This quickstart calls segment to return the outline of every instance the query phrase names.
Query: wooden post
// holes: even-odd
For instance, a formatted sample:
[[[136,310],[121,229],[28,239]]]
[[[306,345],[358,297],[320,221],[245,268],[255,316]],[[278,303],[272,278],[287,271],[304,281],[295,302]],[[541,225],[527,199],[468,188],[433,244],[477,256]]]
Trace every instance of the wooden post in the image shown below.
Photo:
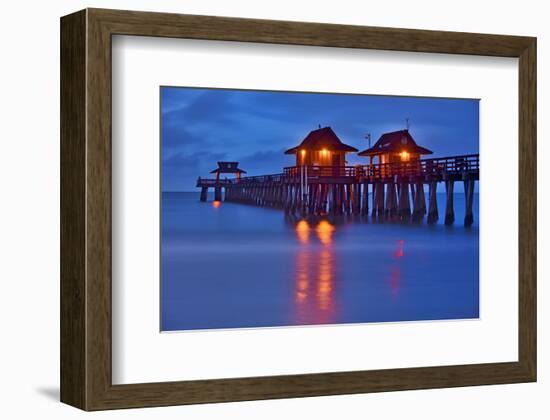
[[[316,183],[310,185],[309,188],[310,189],[308,207],[308,214],[314,214],[315,210],[315,204],[317,199],[318,191],[318,185],[320,185]]]
[[[294,207],[294,211],[297,212],[298,212],[300,208],[301,198],[301,184],[295,184],[295,190]]]
[[[336,184],[337,189],[338,193],[337,208],[337,214],[343,214],[343,210],[345,195],[345,188],[343,184]]]
[[[316,183],[311,186],[310,211],[310,214],[317,214],[319,195],[320,195],[319,191],[320,183]]]
[[[294,188],[295,190],[295,184],[288,184],[287,186],[288,190],[287,199],[287,205],[289,213],[292,213],[294,210],[294,201],[295,193]]]
[[[334,216],[337,212],[336,207],[337,200],[337,197],[336,184],[331,184],[330,187],[331,198],[330,207],[330,211]]]
[[[438,216],[437,195],[437,181],[431,181],[429,184],[429,205],[428,218],[427,220],[429,224],[433,224],[437,222],[439,218]]]
[[[384,215],[384,211],[385,191],[385,187],[383,183],[377,183],[376,186],[376,213],[377,217],[383,217]]]
[[[351,211],[350,211],[352,203],[352,197],[351,184],[346,184],[342,186],[345,192],[344,197],[344,213],[349,214],[351,214]]]
[[[397,212],[397,207],[396,209],[397,201],[396,184],[392,181],[391,180],[387,185],[386,206],[386,214],[391,217],[395,216]]]
[[[326,213],[327,211],[328,191],[328,185],[326,184],[322,184],[320,202],[320,206],[319,213],[322,214]]]
[[[293,197],[292,190],[292,184],[286,184],[285,186],[286,190],[285,205],[285,211],[289,213],[291,212],[292,206],[292,195]]]
[[[363,184],[362,199],[361,214],[364,215],[368,215],[369,210],[368,199],[369,189],[368,185],[369,186],[368,182],[364,182]]]
[[[357,183],[353,184],[353,214],[358,215],[360,214],[361,192],[361,184]]]
[[[445,225],[452,225],[455,219],[454,212],[454,180],[445,180],[446,190],[446,204],[445,221]]]
[[[399,209],[398,213],[399,217],[403,220],[408,220],[410,217],[410,207],[409,186],[409,182],[401,182],[399,189]]]
[[[473,204],[475,184],[475,180],[469,179],[465,179],[464,182],[465,197],[466,205],[464,224],[465,227],[470,227],[473,223]]]
[[[419,208],[419,209],[421,216],[423,216],[427,213],[426,208],[426,202],[424,188],[424,182],[420,181],[417,186],[417,191],[420,203]]]
[[[379,194],[378,192],[377,192],[380,187],[380,183],[374,182],[372,186],[373,191],[372,192],[372,216],[374,219],[377,215],[377,202]]]
[[[340,215],[345,213],[345,199],[346,195],[345,186],[344,184],[338,184],[339,192],[339,203],[338,207]]]
[[[426,208],[424,191],[422,182],[417,182],[415,186],[414,193],[414,198],[413,203],[414,201],[413,214],[413,221],[417,222],[422,220],[423,217],[426,212]]]
[[[201,188],[200,201],[202,202],[206,202],[207,200],[208,187],[203,187]]]
[[[222,199],[222,194],[221,187],[219,186],[215,186],[215,196],[214,200],[217,201],[221,201]]]

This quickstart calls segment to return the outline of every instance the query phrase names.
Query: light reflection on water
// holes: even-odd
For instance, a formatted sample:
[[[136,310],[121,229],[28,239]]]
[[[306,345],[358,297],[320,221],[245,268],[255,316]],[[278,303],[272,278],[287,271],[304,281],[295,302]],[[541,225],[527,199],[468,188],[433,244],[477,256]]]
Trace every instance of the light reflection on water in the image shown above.
[[[297,240],[300,245],[296,253],[295,272],[295,291],[296,317],[295,322],[299,324],[324,324],[334,322],[337,318],[335,296],[335,271],[337,260],[333,245],[333,236],[337,227],[326,219],[311,221],[302,218],[295,225],[295,231]],[[388,276],[386,284],[393,302],[398,298],[401,278],[401,264],[405,254],[405,240],[396,240],[394,249],[391,249],[391,263],[388,269]]]
[[[335,255],[332,247],[333,235],[335,228],[328,220],[320,220],[314,227],[306,220],[302,219],[297,222],[295,228],[296,236],[300,246],[296,252],[295,281],[296,324],[309,323],[320,324],[334,322],[334,285]],[[316,243],[311,240],[314,232]]]
[[[402,260],[405,255],[405,240],[398,240],[397,242],[395,251],[393,253],[393,260],[389,270],[389,282],[390,293],[393,301],[395,301],[399,293],[401,277],[401,266]]]

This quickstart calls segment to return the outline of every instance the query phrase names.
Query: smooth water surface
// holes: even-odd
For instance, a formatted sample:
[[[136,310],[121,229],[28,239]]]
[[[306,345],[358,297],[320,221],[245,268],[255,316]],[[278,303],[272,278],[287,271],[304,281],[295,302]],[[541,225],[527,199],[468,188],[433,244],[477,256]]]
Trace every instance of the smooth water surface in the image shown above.
[[[162,198],[161,330],[165,331],[202,329],[425,320],[478,318],[479,314],[479,261],[478,194],[474,199],[474,225],[470,228],[463,228],[464,206],[463,192],[455,194],[455,226],[443,227],[445,195],[438,196],[440,223],[431,227],[426,224],[374,223],[368,218],[319,218],[309,221],[286,217],[281,210],[222,202],[199,202],[199,193],[164,193]]]

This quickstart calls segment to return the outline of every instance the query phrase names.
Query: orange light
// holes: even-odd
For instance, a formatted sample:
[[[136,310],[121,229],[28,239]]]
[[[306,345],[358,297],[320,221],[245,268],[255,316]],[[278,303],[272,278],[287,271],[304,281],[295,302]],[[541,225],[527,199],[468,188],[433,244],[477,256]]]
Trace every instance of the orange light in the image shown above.
[[[306,153],[306,150],[301,150],[301,154],[303,158],[304,157]]]
[[[221,205],[221,201],[215,200],[212,204],[214,208],[219,208]]]
[[[400,154],[401,160],[404,161],[408,161],[410,157],[409,153],[405,151],[402,151]]]

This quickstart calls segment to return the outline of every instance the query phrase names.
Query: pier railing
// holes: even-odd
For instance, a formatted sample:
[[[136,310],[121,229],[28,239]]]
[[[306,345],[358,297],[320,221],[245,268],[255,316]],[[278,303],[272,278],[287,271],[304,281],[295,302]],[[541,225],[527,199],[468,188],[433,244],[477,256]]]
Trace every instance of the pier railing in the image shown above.
[[[415,161],[351,166],[307,166],[307,178],[328,177],[340,178],[342,177],[358,179],[366,178],[370,180],[389,178],[396,176],[424,176],[428,175],[441,176],[448,174],[475,173],[479,172],[479,154],[464,155],[426,159]],[[303,176],[303,166],[284,167],[284,176],[298,178]]]
[[[211,187],[222,186],[230,185],[234,183],[236,181],[233,179],[218,179],[220,180],[204,178],[199,177],[197,180],[197,186]]]
[[[416,161],[378,164],[362,166],[361,169],[362,173],[357,175],[373,180],[393,177],[397,176],[400,177],[407,176],[411,177],[420,176],[429,176],[442,177],[446,175],[454,175],[466,173],[475,174],[479,173],[479,154],[472,154],[470,155],[465,155],[425,159]]]
[[[356,177],[361,174],[360,166],[307,166],[307,174],[309,178],[322,177]],[[303,166],[284,167],[284,177],[299,177],[303,176]]]
[[[397,177],[414,177],[431,176],[435,178],[443,178],[448,175],[468,174],[479,175],[479,154],[470,154],[468,155],[452,156],[426,159],[415,161],[364,165],[346,166],[299,166],[285,167],[283,173],[255,176],[242,177],[241,179],[212,179],[198,178],[197,187],[221,187],[233,185],[238,183],[258,185],[269,183],[278,183],[290,181],[302,180],[305,173],[308,180],[313,181],[325,178],[330,178],[344,182],[352,181],[367,181],[372,182]]]

